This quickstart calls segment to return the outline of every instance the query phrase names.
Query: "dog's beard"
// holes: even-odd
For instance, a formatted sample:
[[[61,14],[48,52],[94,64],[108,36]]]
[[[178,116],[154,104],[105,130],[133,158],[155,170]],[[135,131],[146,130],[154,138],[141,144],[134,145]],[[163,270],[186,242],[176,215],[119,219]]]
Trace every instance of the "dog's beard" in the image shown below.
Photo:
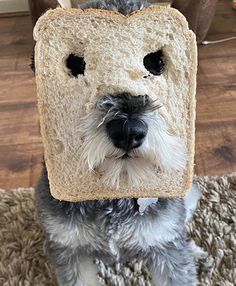
[[[141,119],[145,121],[148,126],[148,133],[142,145],[138,148],[134,149],[130,152],[128,158],[123,157],[126,152],[115,147],[108,137],[105,130],[102,117],[99,111],[95,111],[84,118],[80,131],[82,133],[83,143],[80,148],[81,158],[79,167],[86,171],[93,171],[98,172],[101,177],[102,182],[111,187],[119,188],[119,186],[125,184],[131,187],[137,187],[144,184],[152,184],[155,180],[157,172],[163,172],[170,173],[176,170],[182,170],[186,167],[187,156],[186,147],[183,140],[177,136],[173,135],[168,132],[168,128],[163,118],[154,113],[143,115]]]

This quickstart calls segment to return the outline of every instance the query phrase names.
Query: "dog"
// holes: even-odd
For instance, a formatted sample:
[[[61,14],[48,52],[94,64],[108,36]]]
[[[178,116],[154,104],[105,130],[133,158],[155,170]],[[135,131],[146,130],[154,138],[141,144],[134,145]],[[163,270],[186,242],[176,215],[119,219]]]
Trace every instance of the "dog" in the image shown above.
[[[127,199],[75,202],[58,201],[51,196],[46,166],[44,166],[36,191],[36,203],[38,214],[47,237],[46,250],[50,262],[54,268],[59,286],[96,286],[101,285],[97,277],[98,270],[93,261],[98,258],[109,264],[119,262],[126,263],[135,259],[142,259],[149,268],[153,286],[197,286],[197,273],[191,241],[187,236],[186,224],[191,218],[200,196],[199,191],[194,187],[185,198],[149,200],[141,199]],[[105,184],[118,188],[124,177],[131,187],[137,187],[141,182],[150,181],[155,174],[153,165],[157,166],[164,171],[177,170],[184,168],[186,161],[186,152],[184,143],[181,139],[168,133],[168,128],[163,118],[159,117],[155,110],[161,107],[158,103],[154,102],[146,95],[136,96],[126,92],[115,94],[106,94],[100,97],[95,107],[81,122],[81,130],[84,139],[83,150],[79,167],[88,170],[96,170],[103,173],[102,179]],[[117,11],[126,15],[134,11],[151,5],[145,1],[104,0],[83,4],[82,9],[90,7]],[[163,55],[159,53],[158,64],[152,72],[161,74],[165,67]],[[149,69],[153,69],[152,62],[147,60],[146,65]]]

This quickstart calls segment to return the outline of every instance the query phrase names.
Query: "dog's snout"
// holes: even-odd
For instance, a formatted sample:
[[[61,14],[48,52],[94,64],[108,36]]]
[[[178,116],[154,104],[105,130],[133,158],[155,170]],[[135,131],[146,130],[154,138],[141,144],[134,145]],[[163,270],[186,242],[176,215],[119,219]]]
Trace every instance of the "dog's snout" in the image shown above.
[[[147,134],[148,129],[147,124],[143,121],[136,119],[126,119],[120,118],[122,119],[114,119],[108,122],[106,125],[107,134],[112,141],[115,147],[122,149],[127,152],[131,151],[132,149],[137,148],[142,144]]]

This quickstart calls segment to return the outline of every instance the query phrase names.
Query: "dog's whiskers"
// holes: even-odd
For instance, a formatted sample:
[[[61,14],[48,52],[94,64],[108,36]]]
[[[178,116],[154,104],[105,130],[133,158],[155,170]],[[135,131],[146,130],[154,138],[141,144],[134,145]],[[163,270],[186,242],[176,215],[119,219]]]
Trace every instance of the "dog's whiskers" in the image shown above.
[[[107,114],[102,118],[101,122],[97,125],[97,129],[103,125],[106,119],[106,118],[108,115]]]
[[[106,119],[109,115],[113,108],[112,106],[107,112],[104,117],[103,117],[101,121],[98,125],[97,128],[98,128],[103,125]]]
[[[153,106],[148,110],[153,111],[160,109],[160,108],[164,106],[160,104],[158,105]]]
[[[114,117],[116,117],[120,112],[121,111],[117,111],[113,116]]]
[[[101,122],[97,125],[97,129],[103,125],[108,117],[109,117],[111,113],[117,109],[115,107],[111,107],[107,112],[103,118],[102,118]],[[115,112],[114,112],[113,117],[115,118],[120,112],[119,110]]]

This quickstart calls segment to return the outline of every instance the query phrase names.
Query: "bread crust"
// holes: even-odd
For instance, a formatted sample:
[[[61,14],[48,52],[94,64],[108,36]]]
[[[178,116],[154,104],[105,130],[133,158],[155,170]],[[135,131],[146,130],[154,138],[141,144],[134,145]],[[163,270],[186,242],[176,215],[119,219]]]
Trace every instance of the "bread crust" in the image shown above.
[[[90,8],[85,10],[74,8],[61,8],[59,7],[55,9],[50,9],[44,14],[39,18],[34,29],[34,40],[37,41],[39,40],[40,34],[41,29],[48,28],[48,22],[52,22],[55,18],[57,19],[61,17],[65,16],[65,13],[73,16],[88,15],[95,16],[100,15],[105,16],[118,17],[124,21],[133,17],[140,16],[153,12],[167,11],[177,19],[179,19],[179,24],[183,26],[186,29],[188,29],[188,23],[185,17],[176,9],[172,8],[168,6],[160,6],[156,5],[154,6],[147,7],[141,10],[135,11],[128,15],[124,15],[118,12],[106,10],[96,9]]]
[[[116,12],[104,10],[90,9],[85,10],[70,8],[59,8],[47,11],[38,21],[34,30],[34,38],[37,42],[35,51],[36,63],[36,80],[38,91],[38,104],[41,129],[45,151],[46,166],[48,170],[51,193],[56,199],[68,201],[75,201],[113,199],[141,197],[151,197],[170,198],[183,197],[191,187],[193,176],[194,154],[195,120],[195,100],[194,96],[196,88],[197,54],[197,50],[195,42],[195,36],[192,32],[188,30],[188,23],[182,14],[175,9],[164,6],[151,6],[126,16]],[[189,103],[189,119],[190,129],[188,132],[188,138],[190,154],[190,158],[180,186],[177,186],[177,191],[173,190],[174,184],[166,186],[163,182],[162,189],[158,186],[155,188],[146,188],[142,186],[137,190],[133,188],[129,189],[121,187],[118,191],[107,187],[103,185],[89,184],[90,179],[89,174],[80,179],[79,186],[65,191],[65,188],[57,184],[57,176],[61,175],[56,172],[52,162],[53,158],[50,153],[49,143],[46,137],[49,131],[48,124],[44,119],[45,114],[44,107],[45,103],[42,99],[43,95],[43,88],[44,83],[40,75],[37,70],[37,63],[41,56],[42,48],[38,43],[43,39],[47,39],[46,31],[52,26],[54,21],[66,15],[74,18],[84,16],[97,16],[115,18],[124,21],[145,15],[153,14],[162,12],[166,11],[177,20],[182,29],[188,31],[188,41],[191,42],[191,59],[193,64],[192,71],[189,76],[189,92],[192,96],[192,100]],[[174,176],[179,176],[177,171]]]

